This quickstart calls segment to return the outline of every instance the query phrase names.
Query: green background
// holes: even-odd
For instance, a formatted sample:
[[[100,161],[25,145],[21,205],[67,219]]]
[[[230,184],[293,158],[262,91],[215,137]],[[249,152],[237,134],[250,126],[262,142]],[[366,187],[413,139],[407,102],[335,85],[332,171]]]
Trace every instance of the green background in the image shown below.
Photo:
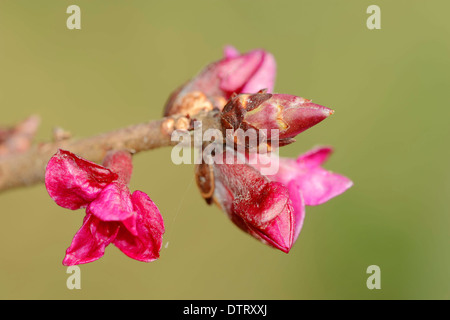
[[[0,124],[11,124],[33,114],[39,114],[43,120],[36,141],[49,140],[53,126],[63,127],[77,137],[85,137],[161,117],[163,106],[170,92],[210,62],[221,59],[223,46],[230,43],[243,52],[256,48],[264,48],[274,54],[278,67],[275,91],[304,97],[336,110],[332,117],[297,137],[297,142],[280,150],[282,155],[294,157],[316,145],[332,145],[336,151],[324,167],[352,178],[355,185],[344,194],[320,206],[307,208],[305,224],[297,242],[288,255],[262,244],[237,229],[218,208],[207,206],[196,189],[192,165],[177,166],[171,163],[169,147],[135,155],[131,190],[139,189],[148,193],[160,209],[165,220],[166,232],[160,260],[147,264],[130,259],[113,246],[107,248],[105,256],[98,261],[81,266],[81,290],[68,290],[66,286],[67,272],[61,262],[74,234],[81,225],[84,212],[61,209],[50,199],[43,185],[0,193],[1,230],[0,235],[0,299],[450,299],[449,215],[450,173],[448,167],[450,52],[449,1],[221,1],[217,0],[193,1],[14,1],[0,0]],[[381,7],[381,30],[368,30],[366,7],[375,3]],[[81,30],[68,30],[66,8],[73,3],[81,7]],[[370,290],[366,287],[367,269],[371,264],[381,267],[381,290]]]

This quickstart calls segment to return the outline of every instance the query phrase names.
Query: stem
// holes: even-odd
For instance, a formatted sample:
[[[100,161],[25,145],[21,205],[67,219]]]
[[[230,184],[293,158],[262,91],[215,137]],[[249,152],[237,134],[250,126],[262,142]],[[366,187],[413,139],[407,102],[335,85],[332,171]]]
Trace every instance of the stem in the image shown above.
[[[87,160],[98,163],[102,162],[107,152],[111,150],[129,150],[132,154],[157,148],[177,145],[178,141],[171,141],[171,135],[174,129],[186,129],[190,121],[202,121],[203,130],[210,128],[221,128],[216,111],[198,113],[189,120],[180,114],[140,124],[130,126],[106,133],[83,139],[69,139],[33,145],[27,152],[0,158],[0,192],[10,189],[33,185],[44,181],[46,165],[51,157],[60,149],[68,150]]]

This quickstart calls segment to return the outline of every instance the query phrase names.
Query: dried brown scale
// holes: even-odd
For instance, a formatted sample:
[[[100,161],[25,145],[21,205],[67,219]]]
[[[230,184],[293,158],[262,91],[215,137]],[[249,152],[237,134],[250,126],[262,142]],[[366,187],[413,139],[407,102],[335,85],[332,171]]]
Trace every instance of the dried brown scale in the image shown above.
[[[167,118],[169,119],[165,119],[161,124],[161,132],[164,134],[171,135],[174,130],[174,124],[175,122],[173,118]]]
[[[53,135],[53,141],[59,141],[69,139],[72,137],[72,134],[69,132],[59,127],[55,127],[53,130],[52,137]]]
[[[208,204],[211,204],[215,186],[214,183],[214,175],[212,166],[205,163],[196,165],[195,171],[195,176],[196,182],[202,196]]]

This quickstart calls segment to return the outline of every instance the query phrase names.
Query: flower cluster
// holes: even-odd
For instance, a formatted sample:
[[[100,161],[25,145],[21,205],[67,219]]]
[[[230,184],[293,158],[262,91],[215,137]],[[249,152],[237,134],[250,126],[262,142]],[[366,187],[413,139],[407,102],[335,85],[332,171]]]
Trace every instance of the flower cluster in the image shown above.
[[[246,152],[239,154],[227,146],[221,153],[215,155],[214,161],[197,165],[196,172],[196,179],[200,192],[208,204],[215,203],[223,210],[234,224],[258,240],[284,252],[289,252],[298,237],[302,227],[305,214],[305,206],[319,205],[340,194],[352,186],[352,181],[341,175],[325,170],[321,166],[333,152],[331,147],[319,147],[302,154],[296,159],[280,158],[274,153],[264,153]],[[275,129],[277,133],[278,145],[282,146],[295,142],[294,137],[329,117],[334,111],[304,98],[290,95],[272,93],[276,68],[272,55],[262,50],[255,50],[241,56],[236,49],[227,46],[224,59],[209,65],[197,76],[173,94],[166,108],[166,116],[176,112],[183,112],[188,115],[192,109],[198,110],[198,104],[191,99],[184,99],[189,95],[204,89],[207,105],[212,105],[221,110],[221,119],[223,134],[227,130],[263,130],[268,133],[266,139],[271,140],[270,130]],[[277,162],[278,171],[274,174],[264,175],[262,170],[268,161]],[[236,145],[242,144],[250,150],[250,146],[232,136]],[[227,99],[227,103],[223,105],[213,104]],[[231,161],[224,161],[228,158],[244,158]],[[239,73],[234,67],[239,64]]]
[[[272,92],[274,86],[276,69],[276,65],[274,57],[270,53],[260,49],[254,50],[242,55],[233,47],[227,46],[224,51],[224,59],[210,64],[203,69],[199,74],[178,89],[174,91],[167,101],[164,111],[164,116],[167,116],[180,113],[187,115],[193,115],[197,113],[201,110],[209,111],[215,108],[221,110],[233,94],[244,92],[254,93],[263,88],[268,90],[268,92]]]
[[[266,153],[253,148],[232,136],[232,147],[227,143],[220,151],[213,154],[214,161],[195,165],[195,178],[201,194],[208,204],[216,203],[236,226],[261,242],[287,253],[291,250],[301,231],[305,215],[305,206],[319,205],[342,193],[352,186],[352,181],[346,177],[326,170],[322,166],[332,153],[332,147],[317,147],[293,159],[280,157],[269,148]],[[86,214],[83,223],[66,252],[63,264],[70,265],[91,262],[103,256],[106,246],[113,244],[128,256],[137,260],[148,262],[158,259],[164,230],[163,220],[157,207],[145,193],[136,190],[131,194],[128,188],[132,170],[131,154],[125,151],[109,152],[105,158],[102,166],[83,159],[68,151],[60,150],[50,160],[47,166],[45,180],[48,193],[57,204],[71,210],[86,208]],[[292,143],[297,135],[322,121],[332,114],[333,110],[297,96],[273,93],[276,69],[275,60],[271,54],[260,48],[241,55],[234,47],[226,47],[223,59],[208,65],[197,75],[171,94],[164,109],[164,116],[182,115],[188,118],[200,112],[217,110],[223,135],[240,130],[266,131],[268,141],[275,139],[278,147]],[[267,164],[276,162],[278,170],[269,174],[264,169]],[[236,152],[237,146],[244,144],[244,151]],[[275,137],[270,135],[274,129],[277,133]],[[231,162],[224,160],[232,158]]]

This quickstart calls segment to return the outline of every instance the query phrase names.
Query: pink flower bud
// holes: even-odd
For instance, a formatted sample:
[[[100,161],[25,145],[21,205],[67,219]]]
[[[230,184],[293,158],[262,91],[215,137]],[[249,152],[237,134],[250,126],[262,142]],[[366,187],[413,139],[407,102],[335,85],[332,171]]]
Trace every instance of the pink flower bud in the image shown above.
[[[221,116],[222,127],[225,135],[228,128],[234,131],[238,129],[247,130],[252,129],[258,132],[262,129],[266,129],[266,140],[279,139],[279,145],[285,145],[295,141],[293,137],[319,123],[333,113],[334,111],[326,107],[313,103],[309,100],[296,96],[284,94],[270,94],[263,91],[253,94],[240,94],[232,97],[223,109]],[[277,136],[272,138],[272,130],[276,130]]]
[[[322,204],[343,193],[353,185],[352,181],[344,176],[324,169],[320,166],[328,159],[332,152],[332,148],[328,147],[320,147],[311,150],[301,155],[297,159],[281,158],[274,154],[259,154],[257,159],[248,159],[252,166],[260,171],[265,167],[262,163],[267,164],[274,161],[278,162],[278,166],[279,170],[273,175],[267,175],[268,180],[278,182],[285,186],[289,192],[289,196],[292,202],[294,210],[294,242],[296,241],[302,228],[305,212],[304,205],[313,206]],[[252,157],[257,157],[253,153]]]
[[[275,60],[271,54],[264,50],[260,49],[253,50],[245,54],[240,54],[232,47],[229,46],[224,49],[225,56],[222,60],[212,63],[205,67],[198,75],[176,90],[170,97],[165,107],[164,116],[167,116],[179,113],[186,115],[192,115],[197,113],[202,110],[211,110],[214,108],[221,110],[233,93],[254,93],[262,89],[267,89],[270,93],[273,89],[276,71],[276,65]]]
[[[68,151],[60,150],[50,159],[46,169],[45,184],[50,197],[60,206],[73,210],[86,207],[86,215],[82,226],[74,237],[63,261],[64,266],[91,262],[103,256],[106,247],[112,243],[128,256],[139,261],[149,262],[158,258],[162,243],[162,236],[164,232],[163,220],[157,207],[146,194],[140,191],[135,191],[131,195],[128,186],[132,171],[131,155],[126,151],[109,152],[105,158],[103,166],[85,160]]]
[[[321,204],[344,192],[353,185],[352,181],[346,177],[326,170],[321,167],[331,153],[331,148],[325,147],[311,150],[295,159],[281,158],[272,153],[261,154],[249,153],[244,156],[229,148],[223,153],[216,155],[211,165],[205,163],[197,165],[196,176],[197,185],[208,204],[215,203],[225,212],[233,223],[241,229],[260,241],[287,253],[296,241],[302,228],[305,216],[305,206]],[[275,173],[268,175],[262,173],[265,166],[274,166],[275,161],[279,170]],[[228,153],[232,153],[234,157],[227,157]]]

